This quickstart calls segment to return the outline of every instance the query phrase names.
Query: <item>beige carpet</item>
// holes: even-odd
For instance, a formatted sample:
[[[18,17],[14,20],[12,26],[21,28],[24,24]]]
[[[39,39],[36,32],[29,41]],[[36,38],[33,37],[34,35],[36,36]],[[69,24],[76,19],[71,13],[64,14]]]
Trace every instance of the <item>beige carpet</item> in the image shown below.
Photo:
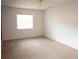
[[[2,58],[0,59],[78,59],[77,56],[77,50],[75,50],[69,47],[56,42],[49,39],[43,38],[32,38],[28,39],[24,39],[16,40],[7,41],[3,42],[2,47]]]

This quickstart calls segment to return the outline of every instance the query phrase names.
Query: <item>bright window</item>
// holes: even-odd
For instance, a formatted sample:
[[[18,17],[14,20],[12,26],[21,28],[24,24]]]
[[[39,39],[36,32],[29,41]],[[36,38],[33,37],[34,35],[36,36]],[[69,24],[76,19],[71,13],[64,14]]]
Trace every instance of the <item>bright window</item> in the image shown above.
[[[17,29],[32,29],[33,27],[33,15],[22,15],[18,14],[17,17]]]

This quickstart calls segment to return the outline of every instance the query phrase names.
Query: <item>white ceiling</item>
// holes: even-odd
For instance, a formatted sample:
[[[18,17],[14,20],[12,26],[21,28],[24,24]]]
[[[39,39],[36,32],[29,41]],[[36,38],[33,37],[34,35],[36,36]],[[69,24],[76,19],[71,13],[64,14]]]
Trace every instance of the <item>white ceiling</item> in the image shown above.
[[[2,0],[1,2],[3,6],[7,6],[21,8],[34,9],[42,9],[42,10],[47,8],[51,6],[53,6],[67,2],[74,1],[76,0],[42,0],[42,3],[40,5],[40,0]]]

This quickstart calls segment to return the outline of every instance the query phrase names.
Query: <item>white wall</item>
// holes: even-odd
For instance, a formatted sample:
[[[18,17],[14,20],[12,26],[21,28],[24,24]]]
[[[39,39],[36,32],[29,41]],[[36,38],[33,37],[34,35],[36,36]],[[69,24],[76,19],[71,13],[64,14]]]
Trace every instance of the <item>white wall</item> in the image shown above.
[[[22,9],[7,7],[3,7],[2,5],[2,39],[5,40],[17,39],[22,38],[34,37],[38,36],[42,36],[43,34],[43,26],[42,28],[43,25],[42,20],[43,22],[43,11],[39,10],[32,10]],[[35,28],[28,30],[30,29],[26,30],[28,29],[24,30],[25,29],[21,30],[17,30],[16,28],[17,24],[16,26],[17,23],[16,20],[16,15],[18,14],[24,14],[28,15],[29,14],[33,14],[34,16],[34,25],[33,23],[34,27]]]
[[[69,46],[77,49],[78,42],[76,41],[78,41],[77,32],[78,27],[77,26],[77,20],[78,22],[77,15],[78,17],[77,12],[78,14],[77,9],[77,1],[74,1],[66,3],[56,6],[55,6],[46,10],[45,13],[45,18],[44,22],[45,20],[44,24],[45,28],[44,27],[45,34],[44,32],[45,36],[46,36],[52,39],[62,43]]]

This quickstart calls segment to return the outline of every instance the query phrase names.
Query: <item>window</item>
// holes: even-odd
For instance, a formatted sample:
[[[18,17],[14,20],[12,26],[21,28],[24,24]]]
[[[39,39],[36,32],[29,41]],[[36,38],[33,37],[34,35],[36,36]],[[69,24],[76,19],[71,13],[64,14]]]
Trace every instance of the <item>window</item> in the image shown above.
[[[17,29],[33,29],[33,15],[22,15],[18,14],[17,17]]]

